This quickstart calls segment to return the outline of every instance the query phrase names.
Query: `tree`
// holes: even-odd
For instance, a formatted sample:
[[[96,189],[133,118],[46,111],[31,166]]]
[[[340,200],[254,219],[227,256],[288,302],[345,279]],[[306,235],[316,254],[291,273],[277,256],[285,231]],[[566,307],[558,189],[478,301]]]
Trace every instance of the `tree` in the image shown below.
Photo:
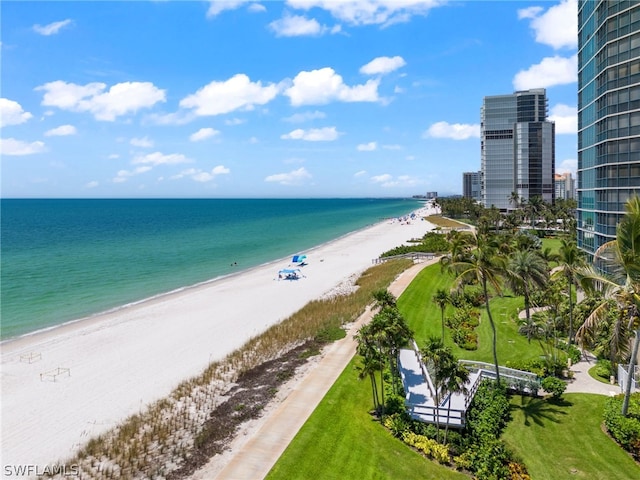
[[[530,301],[532,288],[541,288],[547,283],[549,276],[548,277],[547,263],[535,252],[528,250],[516,250],[510,258],[507,265],[507,277],[509,282],[516,292],[522,293],[524,297],[524,303],[526,314],[527,324],[531,319],[530,309]],[[531,336],[528,336],[529,341]]]
[[[509,196],[508,200],[511,205],[513,205],[514,209],[518,209],[520,207],[520,203],[521,199],[517,192],[514,191],[513,190]]]
[[[629,362],[628,371],[629,376],[625,385],[624,399],[622,407],[622,415],[627,416],[633,374],[640,340],[640,199],[637,195],[628,200],[625,206],[625,214],[621,219],[616,229],[616,239],[599,246],[594,255],[594,264],[608,273],[603,274],[598,272],[592,267],[586,268],[580,271],[581,285],[589,290],[598,290],[602,292],[604,299],[614,299],[619,306],[629,328],[635,330],[635,338]],[[606,309],[597,306],[578,331],[576,337],[584,338],[586,334],[596,328],[606,313]]]
[[[573,240],[562,239],[558,256],[559,266],[557,272],[553,275],[562,275],[566,278],[568,286],[569,316],[569,332],[568,337],[569,345],[572,345],[573,339],[573,316],[572,293],[572,287],[577,281],[576,276],[577,270],[584,267],[587,263],[584,259],[584,253],[578,249],[576,242]]]
[[[444,289],[438,289],[433,297],[433,302],[437,304],[441,311],[442,335],[442,340],[444,343],[445,333],[445,311],[446,307],[450,300],[448,292]]]
[[[441,266],[456,275],[455,282],[458,288],[462,288],[465,284],[474,283],[481,285],[483,291],[486,310],[492,331],[492,348],[498,386],[500,382],[499,364],[497,354],[497,333],[490,307],[489,286],[497,295],[502,293],[501,279],[506,266],[502,257],[496,254],[496,243],[486,231],[480,231],[473,234],[472,248],[468,249],[457,259],[447,255],[441,259]]]

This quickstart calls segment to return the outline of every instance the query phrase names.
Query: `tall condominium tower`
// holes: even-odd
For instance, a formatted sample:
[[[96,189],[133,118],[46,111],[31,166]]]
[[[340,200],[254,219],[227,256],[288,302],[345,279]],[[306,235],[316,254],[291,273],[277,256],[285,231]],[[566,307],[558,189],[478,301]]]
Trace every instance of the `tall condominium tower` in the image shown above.
[[[554,199],[555,147],[555,124],[546,120],[548,108],[545,89],[533,89],[526,91],[519,91],[509,95],[488,96],[484,98],[481,114],[481,192],[482,202],[485,207],[495,206],[502,211],[513,210],[516,206],[512,200],[514,191],[521,200],[527,201],[536,196],[551,204]]]
[[[481,201],[481,193],[480,189],[481,183],[481,171],[475,172],[463,172],[463,197],[472,199],[476,201]]]
[[[603,243],[615,239],[617,222],[624,211],[624,205],[630,196],[640,192],[640,2],[634,1],[579,1],[578,14],[578,38],[579,42],[578,67],[578,246],[591,255]]]

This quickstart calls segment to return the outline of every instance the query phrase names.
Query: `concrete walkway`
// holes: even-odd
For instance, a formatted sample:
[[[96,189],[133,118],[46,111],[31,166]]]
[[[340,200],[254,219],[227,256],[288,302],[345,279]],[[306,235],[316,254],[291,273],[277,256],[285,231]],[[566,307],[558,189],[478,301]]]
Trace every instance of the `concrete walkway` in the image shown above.
[[[596,362],[595,356],[588,352],[584,352],[581,361],[572,366],[570,370],[574,373],[574,378],[568,382],[566,393],[590,393],[613,396],[621,393],[620,389],[618,385],[605,384],[594,379],[588,374],[588,370],[594,366]]]
[[[345,338],[330,345],[317,365],[302,379],[291,393],[269,416],[261,427],[215,478],[229,480],[257,480],[265,477],[341,373],[355,355],[356,343],[352,338],[358,329],[372,318],[372,312],[368,309],[352,327]],[[438,260],[415,265],[402,273],[388,289],[395,297],[399,296],[423,268]]]

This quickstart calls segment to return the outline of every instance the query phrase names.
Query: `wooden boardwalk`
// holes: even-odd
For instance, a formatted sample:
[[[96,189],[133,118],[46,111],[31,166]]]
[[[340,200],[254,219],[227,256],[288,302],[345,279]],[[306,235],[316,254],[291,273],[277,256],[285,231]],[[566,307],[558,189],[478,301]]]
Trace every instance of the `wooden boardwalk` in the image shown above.
[[[436,404],[436,388],[426,367],[422,360],[417,345],[413,342],[412,348],[402,349],[399,354],[398,363],[405,393],[405,405],[409,414],[413,419],[428,423],[447,425],[454,428],[463,428],[465,424],[466,413],[473,398],[483,378],[495,379],[496,375],[494,365],[482,362],[474,362],[460,359],[460,363],[466,366],[470,372],[469,380],[466,386],[466,392],[450,394],[444,392],[439,404]],[[531,373],[504,367],[500,367],[500,376],[510,385],[518,386],[521,390],[539,388],[539,381],[536,375]]]

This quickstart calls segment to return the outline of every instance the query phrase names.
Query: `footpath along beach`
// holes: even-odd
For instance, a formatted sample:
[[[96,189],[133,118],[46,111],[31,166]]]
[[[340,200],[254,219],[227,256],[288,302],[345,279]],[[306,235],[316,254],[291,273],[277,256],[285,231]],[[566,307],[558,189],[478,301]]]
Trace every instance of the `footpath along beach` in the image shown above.
[[[306,252],[308,265],[300,268],[305,277],[294,281],[278,280],[278,271],[289,266],[290,258],[252,269],[224,279],[161,297],[117,311],[2,343],[1,364],[2,412],[1,459],[3,476],[16,465],[46,465],[67,458],[91,438],[115,426],[125,418],[144,409],[149,403],[166,396],[182,381],[197,375],[210,363],[223,358],[248,340],[371,265],[371,261],[385,251],[423,235],[434,227],[419,217],[433,213],[422,209],[411,222],[385,221]]]

